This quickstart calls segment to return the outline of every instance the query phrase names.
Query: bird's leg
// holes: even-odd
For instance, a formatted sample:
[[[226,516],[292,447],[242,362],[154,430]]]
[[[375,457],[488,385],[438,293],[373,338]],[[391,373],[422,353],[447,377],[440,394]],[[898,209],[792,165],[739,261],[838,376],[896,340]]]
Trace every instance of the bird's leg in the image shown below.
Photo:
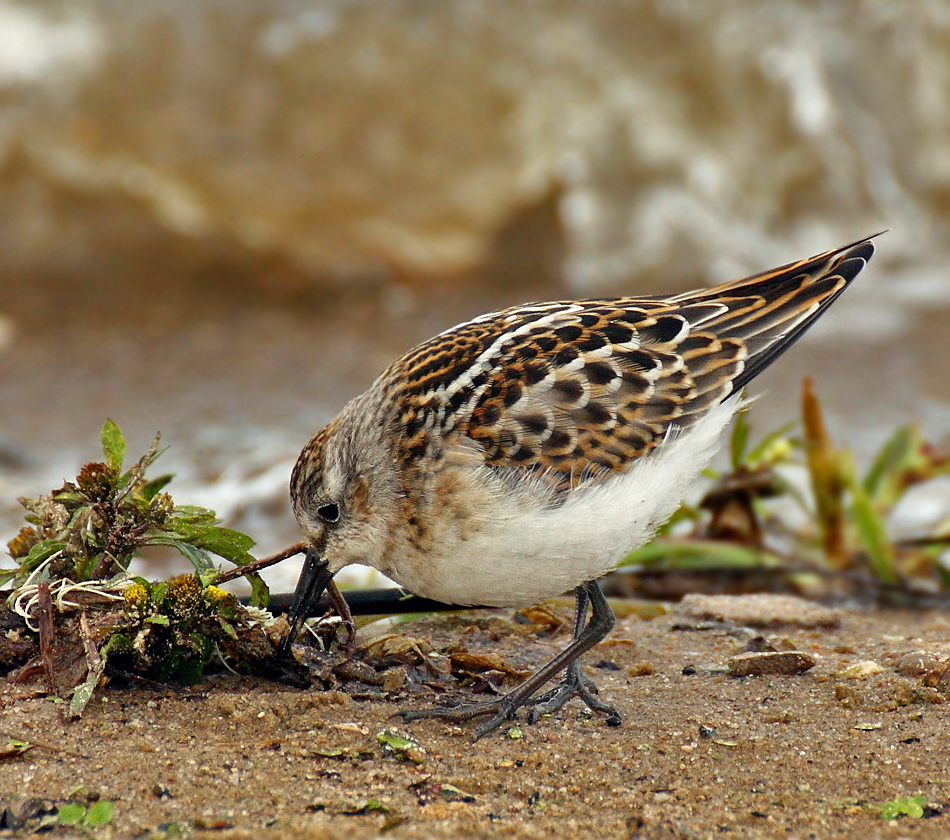
[[[580,656],[569,663],[556,686],[544,694],[529,700],[524,704],[533,706],[528,715],[528,723],[535,723],[540,716],[553,713],[561,709],[571,697],[578,696],[590,709],[606,714],[608,725],[620,725],[620,717],[614,708],[595,697],[598,692],[597,685],[582,672]],[[584,629],[590,599],[584,586],[576,589],[576,609],[574,623],[573,640],[578,639]],[[603,605],[609,610],[609,605]]]
[[[555,689],[539,698],[539,714],[558,709],[571,697],[576,695],[589,706],[608,715],[608,723],[616,726],[620,721],[619,714],[611,707],[592,696],[592,685],[580,671],[578,661],[581,656],[607,636],[614,626],[615,617],[597,581],[588,581],[576,589],[577,608],[574,639],[566,648],[518,686],[502,696],[487,701],[403,712],[398,713],[407,721],[432,717],[457,722],[462,722],[489,715],[489,719],[475,730],[476,740],[515,716],[520,707],[532,704],[531,696],[562,670],[566,670],[565,676]],[[588,602],[592,608],[591,620],[585,625]]]
[[[576,604],[572,639],[576,640],[581,634],[585,627],[590,600],[585,589],[581,586],[575,590]],[[530,704],[535,705],[546,702],[550,698],[557,694],[562,683],[566,681],[570,672],[576,672],[589,690],[593,693],[597,693],[597,689],[593,682],[584,676],[579,667],[579,660],[575,660],[566,668],[561,680],[556,687],[543,694],[531,699]]]

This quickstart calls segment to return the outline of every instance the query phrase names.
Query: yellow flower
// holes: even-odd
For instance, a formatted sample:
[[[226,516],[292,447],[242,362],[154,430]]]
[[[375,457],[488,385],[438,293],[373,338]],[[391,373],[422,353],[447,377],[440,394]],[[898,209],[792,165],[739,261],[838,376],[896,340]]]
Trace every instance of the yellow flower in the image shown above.
[[[126,588],[124,594],[124,601],[127,609],[141,610],[149,603],[149,591],[145,585],[135,582]]]
[[[230,597],[229,593],[225,590],[215,585],[210,585],[205,590],[205,597],[213,604],[218,604]]]

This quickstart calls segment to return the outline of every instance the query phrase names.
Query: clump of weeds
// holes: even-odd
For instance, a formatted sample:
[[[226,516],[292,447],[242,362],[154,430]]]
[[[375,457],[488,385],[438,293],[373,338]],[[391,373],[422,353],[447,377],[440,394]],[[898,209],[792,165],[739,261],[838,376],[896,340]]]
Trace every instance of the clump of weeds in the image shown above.
[[[153,681],[197,682],[208,665],[216,661],[232,668],[267,671],[276,668],[274,652],[287,625],[267,612],[269,593],[262,579],[253,571],[252,537],[220,525],[213,510],[176,504],[165,489],[172,476],[147,477],[146,472],[161,454],[158,436],[148,451],[128,469],[124,467],[126,443],[118,426],[109,419],[101,431],[103,461],[85,464],[74,481],[35,499],[21,499],[28,524],[7,545],[15,566],[0,571],[0,582],[10,587],[0,622],[7,635],[0,637],[0,661],[9,667],[28,659],[15,675],[18,682],[44,677],[48,690],[69,698],[69,713],[79,716],[98,686],[117,673]],[[130,563],[143,549],[153,546],[173,546],[191,561],[195,571],[163,583],[129,575]],[[247,606],[214,583],[235,576],[217,569],[215,557],[237,567],[246,567],[252,595]]]

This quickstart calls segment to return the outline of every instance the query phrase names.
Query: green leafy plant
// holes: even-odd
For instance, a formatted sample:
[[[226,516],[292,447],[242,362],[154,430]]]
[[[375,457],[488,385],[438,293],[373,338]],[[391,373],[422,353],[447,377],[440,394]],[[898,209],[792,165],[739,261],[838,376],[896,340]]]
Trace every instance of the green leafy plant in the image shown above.
[[[881,806],[880,813],[881,818],[888,820],[897,818],[903,816],[908,816],[914,818],[921,818],[924,814],[924,807],[926,803],[926,796],[921,795],[910,797],[898,797],[885,803]]]
[[[108,579],[126,572],[133,558],[147,546],[172,546],[190,560],[204,586],[214,582],[218,576],[213,554],[240,567],[255,560],[249,552],[254,543],[251,537],[220,525],[214,512],[200,507],[176,505],[164,489],[173,477],[167,474],[149,480],[145,474],[161,454],[158,435],[145,455],[127,470],[122,470],[127,445],[118,426],[108,419],[100,432],[104,461],[85,464],[75,482],[67,482],[60,488],[38,498],[19,500],[29,512],[26,518],[30,525],[22,529],[7,546],[17,568],[0,570],[0,584],[9,583],[16,588],[29,580],[34,582],[67,579],[76,582]],[[252,604],[265,607],[270,596],[262,579],[257,574],[247,574],[252,588]]]
[[[8,738],[5,746],[0,746],[0,760],[11,758],[17,758],[36,746],[29,742],[14,738]]]
[[[56,819],[60,825],[64,826],[90,830],[104,826],[111,822],[114,815],[115,802],[107,800],[100,800],[88,806],[79,802],[69,802],[60,807],[56,815]]]
[[[835,573],[863,572],[886,587],[924,578],[950,589],[950,575],[936,559],[950,544],[950,521],[943,524],[927,539],[895,544],[884,527],[888,516],[908,488],[950,471],[950,457],[939,456],[914,426],[901,427],[886,441],[862,476],[849,449],[835,445],[827,429],[819,401],[807,379],[803,388],[801,424],[789,424],[751,445],[751,434],[745,411],[738,413],[729,443],[730,469],[724,472],[706,471],[713,484],[699,504],[683,505],[660,531],[656,540],[629,555],[622,565],[677,570],[778,568],[792,564]],[[771,501],[778,498],[792,499],[806,515],[806,527],[791,531],[771,515]],[[806,470],[811,495],[808,499],[787,477],[789,468]]]
[[[212,510],[176,504],[165,490],[171,475],[149,478],[146,473],[160,455],[159,437],[131,467],[124,470],[126,443],[119,427],[109,419],[101,430],[103,461],[84,465],[74,481],[36,499],[22,499],[28,523],[7,546],[17,566],[0,573],[13,586],[6,603],[39,637],[39,654],[31,671],[43,674],[50,689],[69,698],[69,714],[80,716],[111,668],[161,681],[197,682],[209,664],[217,659],[231,667],[281,672],[272,662],[276,641],[266,632],[275,620],[266,610],[269,591],[255,570],[251,537],[221,525]],[[153,546],[174,547],[192,562],[194,573],[155,583],[128,574],[130,562],[142,549]],[[235,569],[251,583],[250,606],[242,606],[235,597],[214,584],[236,576]],[[218,571],[215,556],[235,565],[230,572]],[[55,641],[57,657],[48,655]]]
[[[199,681],[207,664],[213,660],[222,643],[229,646],[239,643],[240,632],[247,624],[245,610],[231,594],[213,585],[205,587],[195,574],[179,575],[167,582],[151,583],[142,578],[136,578],[123,592],[123,605],[126,621],[116,626],[101,652],[115,663],[131,662],[136,670],[147,673],[152,680],[164,681],[173,680],[189,684]]]

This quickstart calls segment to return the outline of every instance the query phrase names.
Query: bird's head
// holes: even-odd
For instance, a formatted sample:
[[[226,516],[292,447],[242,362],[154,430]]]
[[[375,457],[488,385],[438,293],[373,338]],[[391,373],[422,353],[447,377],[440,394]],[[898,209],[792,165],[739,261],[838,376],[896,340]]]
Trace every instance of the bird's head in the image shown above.
[[[398,474],[384,435],[384,424],[363,400],[357,399],[346,406],[339,416],[314,436],[303,449],[291,476],[291,497],[295,515],[307,539],[307,556],[295,592],[289,616],[294,631],[315,606],[334,574],[349,564],[364,563],[384,570],[398,513]]]

